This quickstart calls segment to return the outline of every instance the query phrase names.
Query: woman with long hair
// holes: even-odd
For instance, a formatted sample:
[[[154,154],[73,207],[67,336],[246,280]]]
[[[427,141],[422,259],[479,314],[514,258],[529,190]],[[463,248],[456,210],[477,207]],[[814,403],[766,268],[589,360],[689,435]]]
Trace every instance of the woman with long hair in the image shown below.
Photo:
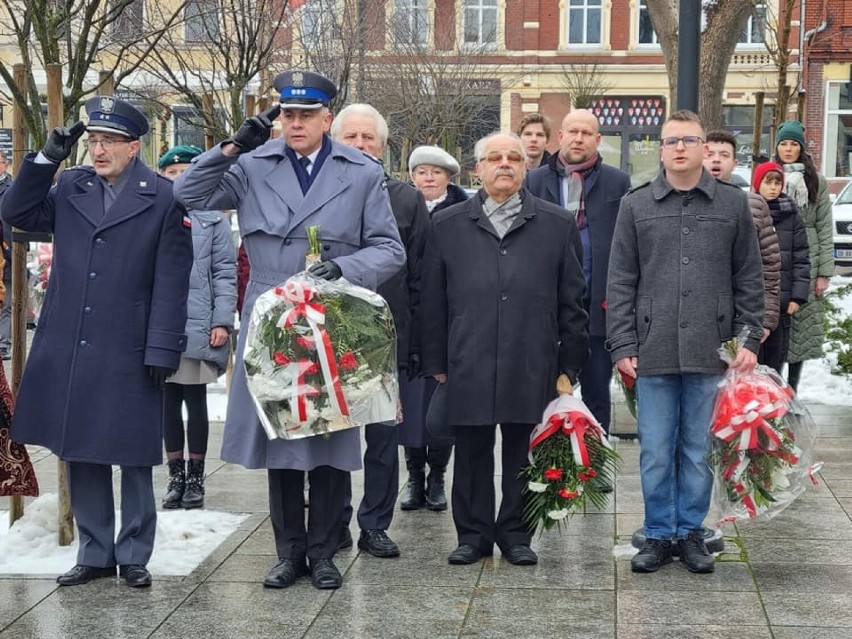
[[[785,121],[779,128],[776,143],[776,161],[785,168],[785,192],[794,199],[806,228],[810,253],[811,271],[809,300],[791,318],[790,340],[787,359],[788,365],[788,382],[795,391],[798,386],[804,361],[822,358],[825,337],[823,323],[824,310],[823,297],[835,269],[833,249],[832,211],[826,179],[816,169],[812,157],[807,153],[803,124],[796,120]]]

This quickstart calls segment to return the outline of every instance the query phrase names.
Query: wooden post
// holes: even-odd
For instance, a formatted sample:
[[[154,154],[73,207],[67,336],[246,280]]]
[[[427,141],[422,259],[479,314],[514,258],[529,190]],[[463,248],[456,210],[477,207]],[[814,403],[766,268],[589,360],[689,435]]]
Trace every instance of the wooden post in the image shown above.
[[[269,108],[269,99],[267,95],[261,95],[257,101],[257,105],[256,110],[257,113],[261,113],[265,111]]]
[[[245,117],[247,118],[252,116],[257,113],[256,108],[256,96],[253,94],[247,94],[245,97]],[[238,127],[241,123],[234,123],[234,128]]]
[[[12,392],[16,397],[23,370],[26,340],[27,276],[26,270],[27,252],[25,243],[14,240],[14,229],[13,238],[9,238],[12,249],[12,288],[7,293],[11,298],[12,309],[11,388]],[[12,160],[13,174],[16,175],[22,163],[27,145],[27,135],[23,111],[15,101],[13,105]],[[22,496],[11,496],[9,500],[9,526],[24,515],[24,501]],[[20,90],[26,92],[26,67],[21,63],[13,65],[13,72],[15,83]]]
[[[100,87],[98,90],[98,95],[113,95],[115,90],[114,81],[114,77],[111,71],[102,71],[99,72],[99,83]]]
[[[202,108],[205,114],[208,114],[211,119],[214,117],[214,112],[215,110],[213,96],[209,93],[205,93],[202,97]],[[205,145],[205,149],[211,149],[215,145],[214,132],[212,127],[205,125],[204,129]]]
[[[752,170],[757,165],[760,155],[762,131],[762,124],[765,94],[762,90],[755,93],[755,109],[754,126],[752,144],[752,153],[751,166]]]
[[[62,66],[58,64],[48,64],[46,68],[47,80],[48,129],[64,126],[65,122],[62,80]],[[66,465],[64,461],[58,460],[58,488],[59,496],[58,527],[59,545],[64,546],[70,545],[74,538],[74,526],[67,481]]]

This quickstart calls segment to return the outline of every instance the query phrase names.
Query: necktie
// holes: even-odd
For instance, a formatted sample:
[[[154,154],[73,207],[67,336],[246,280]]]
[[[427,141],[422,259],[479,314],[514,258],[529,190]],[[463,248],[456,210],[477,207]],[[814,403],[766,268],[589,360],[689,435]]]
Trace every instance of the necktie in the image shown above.
[[[305,170],[308,175],[312,174],[311,173],[310,168],[311,162],[310,158],[304,156],[299,158],[299,161],[302,166]]]

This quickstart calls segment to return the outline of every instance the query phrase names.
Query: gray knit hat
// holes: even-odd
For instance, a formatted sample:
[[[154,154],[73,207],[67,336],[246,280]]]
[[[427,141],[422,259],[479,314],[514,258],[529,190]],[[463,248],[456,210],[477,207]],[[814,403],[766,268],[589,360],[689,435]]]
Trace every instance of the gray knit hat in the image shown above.
[[[416,167],[420,165],[431,165],[440,167],[448,171],[452,177],[459,173],[460,169],[459,164],[454,157],[440,147],[434,146],[418,146],[411,153],[408,164],[410,172],[413,172]]]

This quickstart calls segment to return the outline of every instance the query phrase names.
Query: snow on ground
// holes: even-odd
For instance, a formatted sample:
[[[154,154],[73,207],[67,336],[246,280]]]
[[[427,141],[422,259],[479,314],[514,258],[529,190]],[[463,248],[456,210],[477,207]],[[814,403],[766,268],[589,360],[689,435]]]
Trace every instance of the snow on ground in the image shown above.
[[[0,510],[0,574],[40,575],[53,577],[66,571],[75,565],[78,543],[76,539],[69,547],[58,546],[58,496],[54,493],[48,493],[27,504],[25,515],[8,528],[8,513]],[[248,515],[197,509],[158,512],[157,528],[154,552],[148,567],[154,576],[175,576],[188,575],[246,519]],[[120,513],[116,512],[116,521],[120,522]]]

